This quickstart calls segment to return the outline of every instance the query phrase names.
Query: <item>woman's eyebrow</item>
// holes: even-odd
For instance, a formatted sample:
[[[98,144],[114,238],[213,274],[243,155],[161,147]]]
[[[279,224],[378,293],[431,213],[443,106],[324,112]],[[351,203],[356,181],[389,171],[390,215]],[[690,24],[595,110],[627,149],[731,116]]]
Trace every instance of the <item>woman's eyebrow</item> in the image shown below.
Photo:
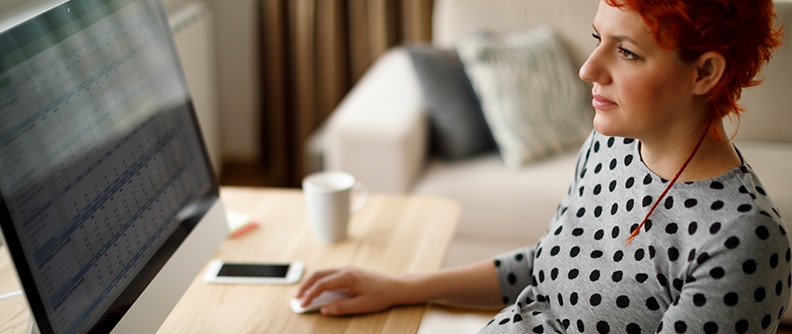
[[[593,29],[596,34],[600,35],[601,38],[605,38],[618,42],[627,42],[633,44],[637,44],[633,39],[626,35],[611,35],[613,34],[607,35],[601,35],[595,25],[591,25]]]
[[[625,35],[608,35],[607,38],[618,42],[627,42],[632,44],[636,44],[634,40],[629,37]]]

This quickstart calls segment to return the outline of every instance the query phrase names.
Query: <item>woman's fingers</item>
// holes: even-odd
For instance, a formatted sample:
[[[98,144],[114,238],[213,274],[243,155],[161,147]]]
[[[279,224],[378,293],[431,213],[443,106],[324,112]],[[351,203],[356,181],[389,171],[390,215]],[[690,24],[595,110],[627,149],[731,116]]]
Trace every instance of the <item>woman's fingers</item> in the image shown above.
[[[299,289],[296,296],[302,300],[302,306],[307,306],[323,292],[333,290],[343,290],[348,294],[349,298],[336,301],[324,306],[320,311],[326,315],[345,315],[375,312],[383,310],[400,302],[399,295],[393,293],[398,281],[389,276],[370,271],[361,270],[357,268],[350,267],[346,268],[318,271],[311,275]]]
[[[361,281],[353,274],[356,270],[344,268],[346,269],[339,269],[322,271],[315,274],[306,282],[298,293],[297,298],[302,298],[302,306],[306,306],[324,291],[341,289],[345,290],[352,295],[359,289],[358,285]]]
[[[323,278],[336,272],[336,268],[331,270],[326,270],[318,271],[314,273],[299,287],[295,297],[298,298],[302,298],[306,291],[312,287],[315,283],[317,281]]]

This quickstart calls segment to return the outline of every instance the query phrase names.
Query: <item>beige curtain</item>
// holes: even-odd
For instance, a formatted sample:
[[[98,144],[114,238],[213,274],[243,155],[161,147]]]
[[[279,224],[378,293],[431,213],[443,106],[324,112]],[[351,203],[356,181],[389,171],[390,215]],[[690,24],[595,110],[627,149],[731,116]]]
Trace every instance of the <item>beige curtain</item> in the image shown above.
[[[383,52],[398,44],[430,41],[432,0],[260,0],[261,61],[262,79],[262,117],[261,132],[263,165],[272,184],[278,186],[298,186],[308,167],[305,151],[307,139],[330,114],[351,87]]]

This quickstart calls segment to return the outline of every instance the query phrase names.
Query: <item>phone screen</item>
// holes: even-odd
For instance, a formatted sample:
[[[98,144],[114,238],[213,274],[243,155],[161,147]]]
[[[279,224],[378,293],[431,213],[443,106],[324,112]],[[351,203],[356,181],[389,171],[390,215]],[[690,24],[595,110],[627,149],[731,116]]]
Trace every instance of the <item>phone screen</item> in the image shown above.
[[[233,277],[274,277],[281,278],[286,277],[289,270],[289,264],[234,264],[224,263],[221,267],[218,273],[218,276]]]

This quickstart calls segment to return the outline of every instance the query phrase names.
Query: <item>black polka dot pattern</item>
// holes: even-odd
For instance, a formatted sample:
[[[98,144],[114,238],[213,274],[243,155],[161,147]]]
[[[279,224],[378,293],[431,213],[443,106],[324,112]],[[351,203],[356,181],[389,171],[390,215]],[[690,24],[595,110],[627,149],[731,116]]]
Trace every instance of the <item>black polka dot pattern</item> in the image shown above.
[[[536,246],[497,256],[495,261],[505,308],[480,333],[676,333],[771,332],[775,330],[788,302],[792,283],[790,272],[792,254],[783,224],[759,180],[747,164],[713,179],[695,182],[680,182],[673,186],[631,244],[624,243],[669,181],[650,171],[640,160],[639,142],[631,139],[606,137],[593,132],[581,150],[573,182],[546,234]]]

